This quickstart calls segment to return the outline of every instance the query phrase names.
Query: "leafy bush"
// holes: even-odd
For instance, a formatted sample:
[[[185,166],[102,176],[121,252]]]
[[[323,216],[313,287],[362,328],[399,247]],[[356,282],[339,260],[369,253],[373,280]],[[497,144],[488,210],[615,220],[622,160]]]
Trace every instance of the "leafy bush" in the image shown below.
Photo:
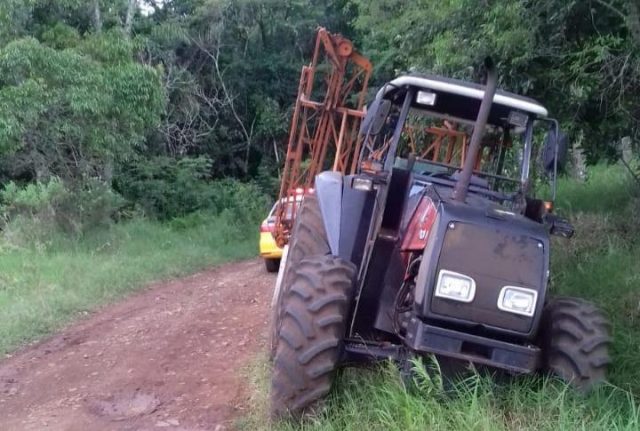
[[[37,182],[22,186],[10,181],[0,192],[0,213],[4,222],[3,228],[5,235],[15,243],[28,243],[37,242],[47,235],[58,230],[78,236],[93,228],[109,224],[118,213],[124,202],[120,196],[112,191],[108,184],[95,179],[87,179],[77,185],[67,186],[60,179],[54,178],[47,182]]]
[[[144,142],[146,135],[159,124],[164,97],[158,70],[134,62],[131,42],[116,30],[85,38],[72,48],[57,50],[31,37],[19,39],[0,47],[0,155],[22,159],[25,166],[21,172],[13,172],[11,177],[24,179],[51,175],[82,182],[83,177],[101,176],[103,167],[114,161],[126,160],[134,155],[134,150]],[[42,36],[56,47],[61,40],[73,39],[73,30],[60,25]]]
[[[214,195],[212,208],[216,213],[228,216],[232,219],[234,224],[238,225],[257,224],[260,219],[265,217],[268,207],[269,199],[261,192],[259,187],[253,183],[243,183],[236,180],[226,179],[216,181],[211,183],[211,187],[214,191]]]
[[[254,222],[264,215],[267,203],[266,198],[256,185],[235,180],[212,180],[210,172],[212,163],[210,159],[203,157],[175,159],[164,157],[141,160],[124,167],[117,175],[114,182],[114,188],[145,214],[165,220],[179,218],[200,211],[206,211],[216,214],[228,214],[231,220],[239,224]]]
[[[39,216],[53,215],[53,204],[61,197],[66,195],[67,191],[65,187],[59,179],[55,178],[46,183],[38,182],[29,184],[23,187],[20,186],[14,182],[10,182],[0,193],[0,197],[3,203],[2,208],[3,215],[5,219],[12,218],[20,214],[32,216],[41,215]]]
[[[144,213],[162,219],[169,219],[183,216],[190,213],[210,207],[213,197],[213,190],[206,184],[209,177],[210,161],[204,157],[192,158],[185,158],[177,161],[168,157],[156,157],[156,158],[140,160],[123,167],[114,180],[114,188]]]

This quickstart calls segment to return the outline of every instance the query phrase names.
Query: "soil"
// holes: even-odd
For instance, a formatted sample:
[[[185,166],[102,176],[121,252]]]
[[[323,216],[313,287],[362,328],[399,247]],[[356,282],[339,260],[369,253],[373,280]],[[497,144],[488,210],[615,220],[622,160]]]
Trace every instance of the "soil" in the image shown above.
[[[233,429],[234,421],[247,407],[249,392],[242,374],[244,369],[264,347],[270,302],[275,276],[266,273],[262,261],[254,260],[225,265],[189,277],[157,284],[119,303],[105,307],[50,338],[16,352],[0,362],[0,429],[4,431],[53,430],[78,431],[93,430],[147,430],[220,431]]]

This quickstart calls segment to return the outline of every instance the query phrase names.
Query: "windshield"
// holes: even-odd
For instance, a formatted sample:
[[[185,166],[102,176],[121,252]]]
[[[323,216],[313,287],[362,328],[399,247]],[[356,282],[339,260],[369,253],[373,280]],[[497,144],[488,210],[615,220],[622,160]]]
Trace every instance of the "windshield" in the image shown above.
[[[474,125],[466,122],[457,122],[453,119],[441,119],[426,115],[422,112],[414,109],[410,113],[404,125],[396,154],[396,166],[401,165],[412,153],[416,159],[413,169],[416,174],[455,179],[465,162]],[[475,183],[479,186],[501,191],[514,191],[520,183],[520,162],[524,128],[517,129],[509,125],[503,126],[487,125],[478,156],[475,161],[474,168]]]
[[[455,181],[466,160],[474,124],[468,121],[443,116],[412,107],[409,112],[400,134],[393,164],[397,167],[406,167],[410,157],[415,156],[413,172],[420,175],[440,178]],[[472,185],[497,191],[510,192],[517,191],[521,183],[521,163],[524,145],[524,128],[511,125],[505,120],[503,125],[487,124],[481,143],[480,150],[474,164]],[[388,116],[381,131],[374,139],[371,155],[374,160],[377,152],[382,156],[391,144],[398,119],[398,109]]]

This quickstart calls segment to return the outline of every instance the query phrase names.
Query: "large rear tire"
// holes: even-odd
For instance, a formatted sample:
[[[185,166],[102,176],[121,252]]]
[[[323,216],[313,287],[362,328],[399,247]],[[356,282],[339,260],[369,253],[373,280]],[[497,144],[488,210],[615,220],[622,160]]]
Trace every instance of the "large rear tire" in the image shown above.
[[[350,306],[356,269],[354,265],[329,254],[304,258],[292,271],[290,288],[283,292],[281,322],[277,335],[279,340],[275,356],[271,384],[271,416],[277,418],[290,414],[296,417],[301,415],[309,408],[329,393],[341,352]]]
[[[281,288],[274,293],[278,296],[273,300],[274,306],[271,311],[269,337],[269,359],[273,360],[276,351],[278,339],[277,334],[280,323],[281,308],[280,306],[282,295],[290,286],[289,275],[292,269],[297,267],[300,261],[307,256],[326,255],[330,252],[321,212],[316,196],[312,195],[305,196],[297,213],[283,270],[284,271]]]
[[[611,342],[609,331],[610,325],[603,313],[594,305],[581,299],[571,298],[557,298],[552,300],[544,307],[540,337],[543,350],[543,364],[545,371],[557,376],[574,387],[581,392],[587,393],[595,386],[605,381],[606,377],[607,366],[611,362],[608,349]]]

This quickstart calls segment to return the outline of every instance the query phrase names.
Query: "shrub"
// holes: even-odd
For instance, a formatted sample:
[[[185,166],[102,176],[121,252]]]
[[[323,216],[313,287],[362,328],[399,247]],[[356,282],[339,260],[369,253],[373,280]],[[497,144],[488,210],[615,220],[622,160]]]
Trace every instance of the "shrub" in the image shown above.
[[[188,157],[177,160],[166,157],[158,157],[151,159],[140,160],[120,169],[114,181],[114,188],[145,214],[164,220],[184,217],[190,214],[205,211],[215,214],[228,213],[233,222],[239,224],[254,222],[264,215],[267,204],[266,198],[256,185],[229,179],[221,180],[213,180],[210,173],[212,163],[210,159],[203,157],[192,158]]]
[[[213,197],[212,206],[214,211],[218,214],[228,214],[236,225],[256,224],[260,219],[264,218],[268,209],[269,200],[267,196],[263,194],[258,186],[253,183],[243,183],[236,180],[225,179],[212,182],[210,186],[213,191]]]
[[[58,231],[78,236],[93,228],[108,225],[117,215],[124,202],[122,198],[111,189],[108,184],[96,179],[87,179],[78,184],[66,185],[56,177],[47,182],[37,182],[21,186],[13,182],[8,183],[0,192],[0,212],[2,216],[5,237],[18,244],[38,242],[51,233]]]
[[[71,186],[66,196],[57,203],[56,212],[56,221],[58,226],[68,233],[81,234],[94,228],[107,226],[119,216],[119,210],[125,205],[125,200],[112,189],[110,185],[97,179],[88,179],[77,185]]]
[[[186,215],[199,210],[210,208],[213,197],[213,192],[208,184],[211,161],[205,157],[185,158],[177,161],[168,157],[157,157],[150,159],[139,160],[121,168],[114,181],[114,188],[144,213],[160,219],[169,219]]]
[[[54,208],[58,202],[64,198],[68,193],[62,182],[58,178],[54,178],[46,183],[40,182],[27,184],[24,188],[13,182],[8,183],[0,193],[0,198],[2,202],[2,210],[3,218],[7,221],[14,218],[19,215],[27,215],[33,217],[49,218],[54,216]]]

